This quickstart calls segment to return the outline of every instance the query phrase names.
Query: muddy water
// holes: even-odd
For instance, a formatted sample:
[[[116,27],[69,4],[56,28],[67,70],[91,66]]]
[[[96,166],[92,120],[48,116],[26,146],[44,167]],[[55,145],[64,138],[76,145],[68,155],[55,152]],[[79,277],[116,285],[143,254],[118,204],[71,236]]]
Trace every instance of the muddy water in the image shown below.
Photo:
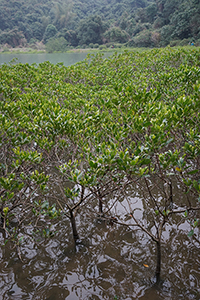
[[[134,299],[152,300],[161,299],[171,300],[192,299],[200,299],[200,246],[198,241],[187,236],[189,228],[187,222],[180,220],[177,226],[166,225],[163,237],[162,256],[162,280],[159,286],[155,285],[154,276],[156,258],[155,253],[155,245],[146,234],[140,231],[131,231],[127,228],[116,225],[112,226],[93,217],[86,210],[83,215],[77,219],[79,233],[83,240],[82,244],[74,247],[70,225],[68,219],[62,219],[53,228],[58,232],[51,239],[41,240],[35,243],[28,237],[31,232],[31,228],[27,227],[26,236],[21,251],[22,263],[19,259],[16,249],[13,250],[13,245],[9,244],[0,247],[0,299],[28,299],[40,300],[45,299],[65,299],[69,300],[88,299],[119,299],[123,300]],[[0,242],[3,243],[3,233],[0,232]],[[144,264],[150,266],[145,268]]]

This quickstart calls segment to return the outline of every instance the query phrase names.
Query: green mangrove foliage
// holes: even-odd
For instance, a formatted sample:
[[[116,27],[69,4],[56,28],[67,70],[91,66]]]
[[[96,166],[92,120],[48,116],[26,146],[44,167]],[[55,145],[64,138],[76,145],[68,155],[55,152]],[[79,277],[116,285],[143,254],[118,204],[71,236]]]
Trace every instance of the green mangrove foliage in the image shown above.
[[[173,49],[167,48],[141,52],[125,52],[106,59],[100,54],[88,56],[86,60],[67,68],[61,64],[53,65],[47,62],[38,65],[18,64],[2,65],[0,69],[1,82],[0,89],[1,152],[0,165],[1,174],[0,181],[0,199],[2,227],[5,231],[5,240],[14,239],[18,243],[30,233],[24,225],[29,225],[35,233],[41,231],[45,237],[52,235],[51,224],[56,224],[57,218],[67,216],[70,220],[75,241],[79,239],[76,214],[81,213],[86,209],[119,226],[127,226],[133,230],[137,228],[141,229],[155,242],[157,250],[156,276],[159,281],[161,266],[161,255],[162,235],[166,225],[182,221],[191,223],[191,230],[188,234],[195,237],[199,226],[198,211],[200,207],[200,95],[200,49],[188,48]],[[142,218],[136,217],[139,206],[143,210]]]

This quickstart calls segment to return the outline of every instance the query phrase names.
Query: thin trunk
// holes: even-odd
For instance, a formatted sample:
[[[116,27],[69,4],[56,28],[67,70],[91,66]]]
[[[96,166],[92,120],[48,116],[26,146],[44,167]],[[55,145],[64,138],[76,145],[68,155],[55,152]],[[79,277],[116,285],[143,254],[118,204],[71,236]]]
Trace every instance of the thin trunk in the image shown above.
[[[79,238],[78,232],[77,231],[75,218],[73,212],[74,211],[70,211],[70,219],[73,233],[73,237],[75,242],[76,243]]]
[[[102,215],[103,213],[103,206],[101,194],[99,189],[99,185],[96,187],[98,187],[97,194],[98,192],[99,206],[99,214]]]
[[[101,199],[99,199],[99,213],[102,214],[103,214],[103,205]]]
[[[172,185],[171,181],[169,185],[170,187],[170,192],[169,201],[170,199],[169,209],[172,210],[173,208],[173,193],[172,189]]]
[[[1,218],[1,226],[3,227],[4,222],[3,211],[3,204],[0,209],[0,213],[1,217],[0,220]]]
[[[156,242],[157,248],[157,258],[156,273],[156,283],[159,283],[160,279],[161,267],[161,245],[160,241],[158,241]]]

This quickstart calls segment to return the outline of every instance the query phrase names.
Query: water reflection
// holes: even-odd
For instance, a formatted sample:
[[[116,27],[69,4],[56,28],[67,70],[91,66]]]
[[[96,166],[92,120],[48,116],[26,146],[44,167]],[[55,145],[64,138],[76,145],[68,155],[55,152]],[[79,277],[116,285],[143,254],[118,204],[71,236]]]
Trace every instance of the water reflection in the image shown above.
[[[200,253],[198,240],[188,237],[189,225],[181,216],[177,216],[177,225],[170,221],[165,227],[163,232],[162,249],[162,269],[160,286],[156,285],[154,279],[156,255],[156,245],[143,231],[130,229],[116,224],[112,226],[106,222],[100,222],[95,214],[90,211],[88,207],[82,206],[82,214],[77,217],[77,224],[82,243],[74,247],[70,223],[67,218],[63,218],[53,227],[57,232],[52,239],[41,239],[35,242],[30,237],[31,228],[27,226],[24,236],[24,243],[21,248],[22,263],[19,259],[17,251],[13,250],[13,245],[8,243],[6,246],[2,246],[0,252],[0,288],[3,299],[28,299],[32,300],[51,299],[61,300],[98,299],[116,299],[125,300],[129,299],[158,300],[164,299],[171,300],[200,299]],[[145,204],[142,200],[144,193],[135,188],[127,192],[127,196],[132,205],[132,209],[137,208],[137,218],[144,219],[148,228],[150,220],[145,213]],[[124,193],[112,213],[118,217],[125,216],[128,211],[128,205]],[[179,194],[178,186],[173,195],[177,198]],[[0,240],[3,244],[4,238],[1,233]],[[111,204],[115,199],[109,199]]]
[[[120,226],[109,227],[104,224],[97,224],[91,221],[86,213],[79,222],[80,235],[85,237],[85,244],[74,252],[74,245],[71,238],[71,229],[68,220],[59,223],[60,231],[52,240],[48,240],[42,244],[28,243],[22,250],[23,264],[18,258],[17,254],[8,246],[1,248],[0,275],[0,288],[3,299],[65,299],[69,300],[88,299],[141,299],[145,300],[166,299],[187,299],[199,299],[200,251],[182,230],[174,230],[163,246],[163,269],[162,276],[163,280],[160,287],[154,285],[152,278],[154,272],[155,256],[155,245],[141,232],[131,232],[127,229]],[[148,264],[150,268],[145,268],[143,264]],[[184,244],[185,239],[188,244]]]

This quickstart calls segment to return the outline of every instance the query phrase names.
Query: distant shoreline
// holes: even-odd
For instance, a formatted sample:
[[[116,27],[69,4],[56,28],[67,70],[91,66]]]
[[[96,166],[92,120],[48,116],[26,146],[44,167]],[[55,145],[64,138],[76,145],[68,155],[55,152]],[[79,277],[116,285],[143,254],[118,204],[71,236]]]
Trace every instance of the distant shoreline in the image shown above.
[[[108,48],[104,49],[94,48],[83,48],[77,49],[77,48],[66,50],[68,51],[62,52],[63,53],[85,53],[92,52],[90,53],[105,52],[116,52],[126,50],[135,50],[137,49],[139,51],[146,49],[146,50],[150,48],[139,48],[123,47],[121,48]],[[47,54],[51,54],[44,49],[42,50],[35,50],[37,49],[22,47],[24,48],[14,48],[4,49],[0,49],[0,54],[42,54],[46,53]],[[51,52],[54,53],[61,53],[60,51],[54,51],[56,52]]]
[[[1,50],[0,48],[0,54],[42,54],[46,53],[47,54],[52,54],[44,50],[36,50],[31,48],[27,48],[23,47],[25,48],[10,48],[7,50]],[[79,49],[73,48],[75,49],[71,49],[64,52],[63,53],[77,53],[94,52],[114,52],[119,50],[118,48],[112,49],[107,49],[101,50],[97,48],[97,49],[88,48],[82,49],[83,48]],[[54,53],[61,53],[60,51],[54,51],[56,52],[51,52]]]
[[[107,52],[119,52],[119,51],[123,52],[124,50],[129,51],[136,51],[141,52],[145,50],[149,50],[154,48],[147,48],[149,47],[144,48],[140,47],[139,48],[123,47],[117,47],[115,48],[106,48],[102,49],[96,48],[78,48],[70,49],[64,52],[57,51],[51,52],[54,53],[87,53],[92,52],[90,53],[95,53],[102,52],[100,53]],[[36,49],[29,47],[23,47],[9,48],[5,49],[5,46],[4,48],[0,48],[0,54],[44,54],[51,54],[51,53],[46,51],[43,47],[43,49]],[[192,47],[190,46],[183,46],[186,47]],[[179,48],[182,46],[176,46]]]

